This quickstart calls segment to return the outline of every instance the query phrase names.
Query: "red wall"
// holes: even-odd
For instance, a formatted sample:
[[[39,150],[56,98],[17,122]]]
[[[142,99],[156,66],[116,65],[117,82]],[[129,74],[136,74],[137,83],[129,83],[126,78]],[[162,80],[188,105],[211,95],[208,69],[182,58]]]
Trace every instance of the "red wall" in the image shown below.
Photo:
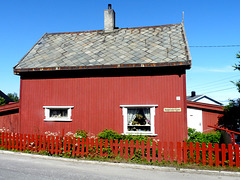
[[[20,121],[19,112],[19,103],[11,103],[13,104],[9,104],[1,106],[0,107],[0,129],[10,130],[8,131],[12,132],[19,132],[19,126],[20,124],[19,119]]]
[[[144,76],[106,77],[92,77],[70,78],[40,79],[21,79],[21,90],[20,94],[21,100],[21,107],[20,111],[21,117],[21,133],[44,133],[45,131],[58,132],[62,133],[63,128],[65,133],[69,131],[75,132],[78,129],[87,131],[96,134],[107,128],[123,133],[123,119],[121,105],[142,105],[157,104],[155,119],[155,132],[161,141],[182,141],[187,135],[186,102],[186,83],[185,74],[180,75],[166,75]],[[72,110],[72,122],[44,122],[44,111],[43,106],[75,106]],[[180,108],[183,110],[180,112],[163,112],[163,108]],[[177,101],[175,96],[180,96],[181,100]]]
[[[202,113],[203,117],[202,116],[203,120],[203,131],[205,132],[209,132],[213,130],[212,128],[208,127],[208,125],[217,126],[219,125],[217,125],[218,121],[218,117],[222,115],[222,112],[212,112],[204,110],[202,111],[203,115]]]

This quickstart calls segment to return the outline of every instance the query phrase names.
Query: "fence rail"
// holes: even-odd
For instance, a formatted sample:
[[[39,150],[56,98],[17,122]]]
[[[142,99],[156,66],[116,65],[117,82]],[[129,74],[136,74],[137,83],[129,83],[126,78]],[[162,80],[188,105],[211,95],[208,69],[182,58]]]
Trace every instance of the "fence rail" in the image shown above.
[[[12,150],[38,152],[45,152],[51,154],[56,154],[61,155],[66,154],[73,157],[85,157],[87,156],[94,157],[98,156],[103,157],[110,157],[119,156],[127,159],[137,157],[153,162],[159,162],[163,161],[176,162],[179,164],[193,163],[214,166],[227,166],[234,167],[232,166],[240,167],[239,145],[232,146],[230,143],[226,148],[225,144],[214,144],[196,143],[176,142],[178,143],[169,142],[171,143],[150,141],[145,142],[122,140],[110,140],[82,138],[75,138],[67,136],[62,137],[56,136],[33,135],[28,134],[8,133],[4,133],[0,133],[0,147],[1,147],[7,150]]]

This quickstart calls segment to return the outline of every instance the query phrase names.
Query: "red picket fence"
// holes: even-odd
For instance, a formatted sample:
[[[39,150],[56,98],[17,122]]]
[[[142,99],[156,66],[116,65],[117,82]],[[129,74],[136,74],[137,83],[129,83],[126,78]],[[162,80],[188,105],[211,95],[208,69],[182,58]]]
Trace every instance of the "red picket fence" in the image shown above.
[[[185,142],[177,142],[176,145],[172,142],[168,143],[144,141],[136,141],[110,140],[82,138],[74,138],[67,136],[63,137],[55,136],[31,135],[12,133],[0,133],[0,147],[10,150],[26,151],[26,150],[34,152],[46,152],[50,154],[57,154],[61,155],[66,154],[73,157],[84,157],[88,156],[93,157],[97,156],[104,157],[110,157],[118,156],[123,157],[126,159],[132,158],[137,156],[148,161],[157,162],[165,161],[181,163],[193,163],[212,166],[227,166],[234,167],[232,166],[240,167],[239,149],[239,145],[232,146],[230,143],[227,147],[222,143],[220,148],[218,144],[210,144],[201,143],[201,147],[199,143],[189,143],[189,145]]]

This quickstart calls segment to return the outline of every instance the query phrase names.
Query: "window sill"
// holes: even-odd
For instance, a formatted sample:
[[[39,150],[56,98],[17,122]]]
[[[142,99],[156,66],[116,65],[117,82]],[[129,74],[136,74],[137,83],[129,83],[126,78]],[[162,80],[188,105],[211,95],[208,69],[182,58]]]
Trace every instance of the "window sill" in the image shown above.
[[[133,131],[135,132],[130,132],[122,133],[122,135],[141,135],[152,136],[156,136],[159,134],[148,133],[144,132],[146,133],[142,132],[138,131],[140,132]]]
[[[136,126],[143,127],[151,127],[151,125],[126,125],[132,127]]]
[[[50,118],[48,119],[44,119],[44,121],[53,121],[66,122],[71,122],[72,120],[73,119],[59,118]]]

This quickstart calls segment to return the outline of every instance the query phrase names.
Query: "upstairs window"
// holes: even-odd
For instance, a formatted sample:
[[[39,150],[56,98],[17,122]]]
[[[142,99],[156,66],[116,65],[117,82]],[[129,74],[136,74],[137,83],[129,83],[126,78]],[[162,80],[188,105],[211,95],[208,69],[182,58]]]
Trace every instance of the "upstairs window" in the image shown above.
[[[133,134],[152,135],[156,135],[155,132],[155,128],[154,123],[155,125],[155,118],[154,120],[155,114],[155,107],[158,105],[121,105],[123,111],[124,129],[124,134]]]
[[[72,121],[71,116],[72,113],[71,113],[73,106],[43,106],[43,107],[45,110],[45,117],[44,121]]]

